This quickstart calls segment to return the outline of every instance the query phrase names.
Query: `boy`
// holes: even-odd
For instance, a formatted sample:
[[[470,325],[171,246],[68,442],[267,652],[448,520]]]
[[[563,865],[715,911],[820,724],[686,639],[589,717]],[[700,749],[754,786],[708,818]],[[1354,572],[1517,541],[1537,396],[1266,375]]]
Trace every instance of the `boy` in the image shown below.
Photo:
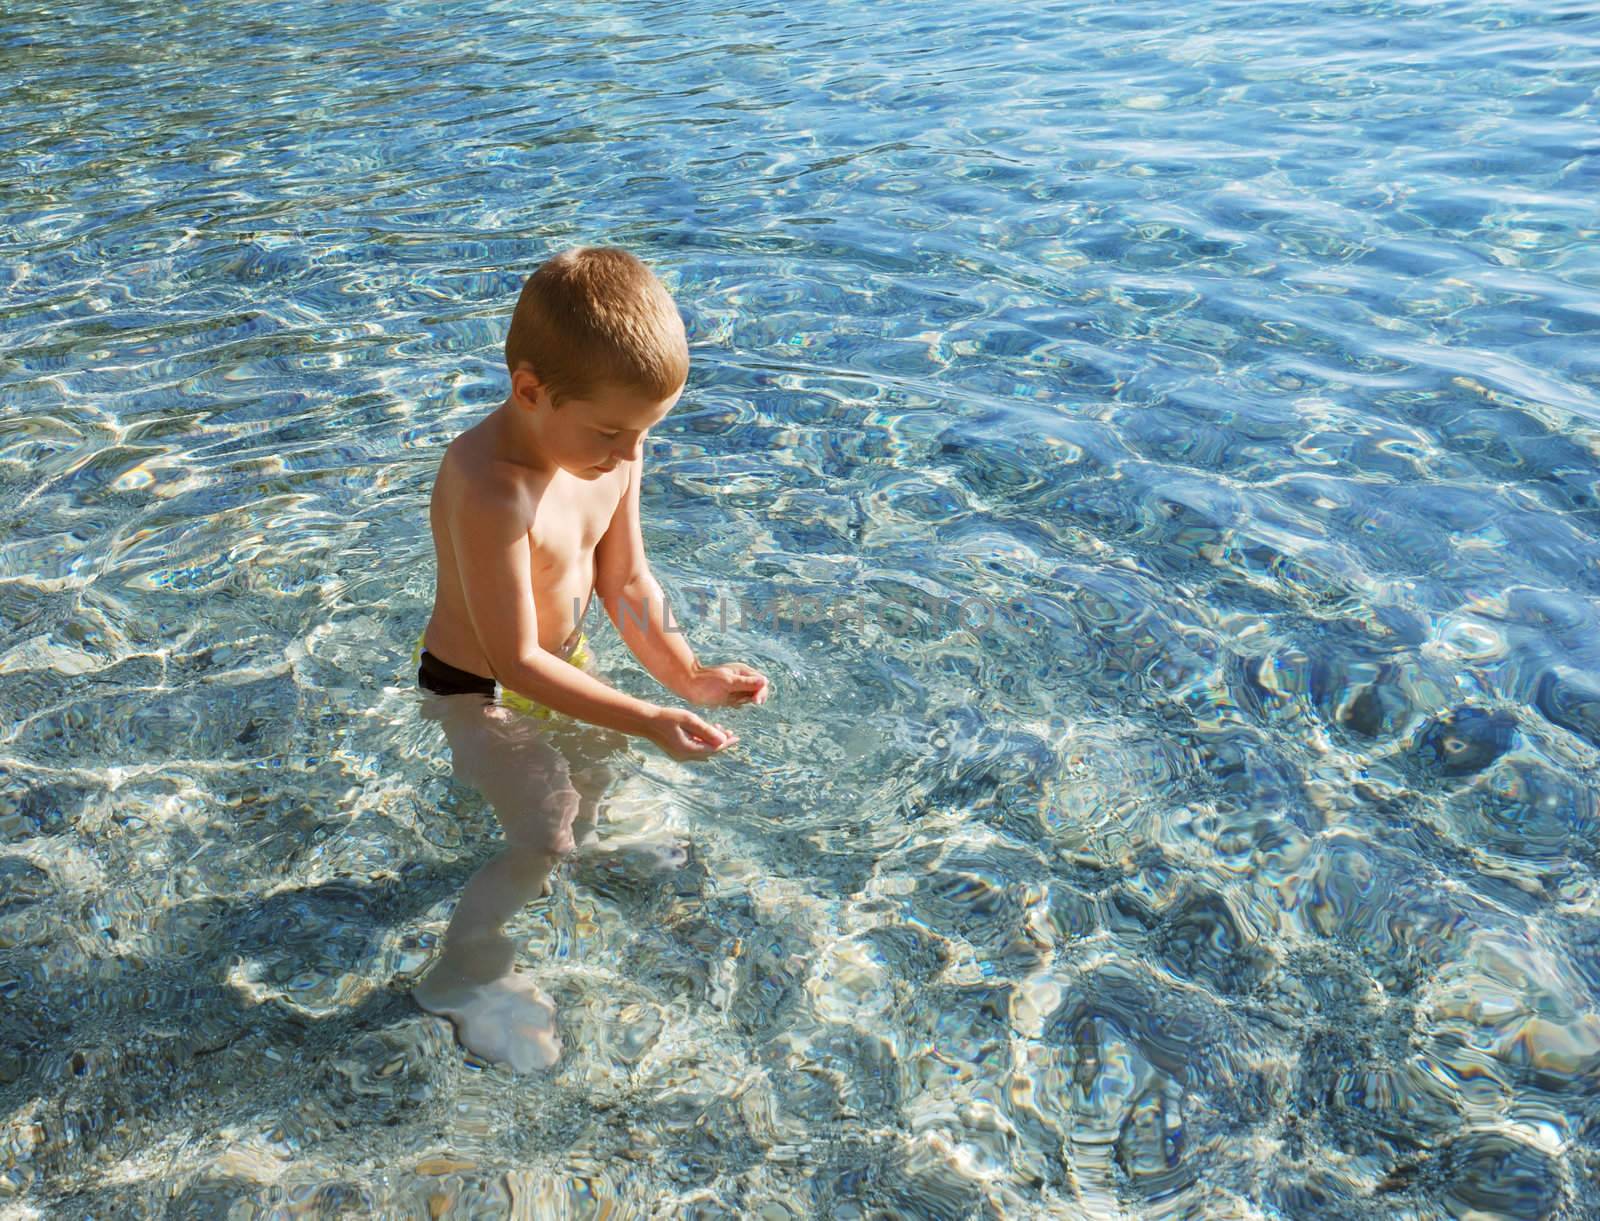
[[[702,758],[737,743],[738,737],[684,709],[662,707],[621,693],[593,676],[580,624],[596,592],[629,648],[661,683],[685,700],[707,704],[764,703],[770,688],[764,675],[740,663],[701,667],[680,633],[668,632],[663,593],[646,563],[639,518],[643,437],[673,407],[684,386],[689,358],[682,322],[665,288],[637,258],[619,249],[587,248],[564,252],[540,266],[521,291],[505,347],[512,390],[502,405],[447,446],[434,486],[430,514],[437,563],[436,602],[417,650],[424,716],[441,724],[450,743],[455,775],[485,796],[505,830],[506,847],[471,876],[446,930],[442,952],[412,993],[422,1008],[451,1020],[465,1047],[521,1071],[550,1067],[562,1053],[553,1003],[530,979],[514,970],[515,946],[503,926],[541,891],[557,861],[576,847],[575,831],[592,826],[608,770],[570,759],[538,723],[558,713],[649,739],[678,759]]]
[[[438,695],[472,692],[492,697],[498,681],[504,703],[546,718],[551,711],[650,740],[681,761],[703,757],[737,743],[737,736],[683,708],[664,707],[624,694],[589,674],[581,622],[595,593],[629,648],[656,680],[687,702],[711,705],[764,702],[770,689],[765,675],[741,663],[702,667],[680,632],[668,631],[664,597],[646,562],[639,517],[644,437],[676,403],[687,377],[688,351],[682,320],[665,288],[639,259],[617,248],[579,248],[561,253],[538,268],[525,284],[512,318],[505,350],[512,391],[499,408],[448,445],[433,490],[430,513],[437,563],[436,603],[419,645],[419,685]]]

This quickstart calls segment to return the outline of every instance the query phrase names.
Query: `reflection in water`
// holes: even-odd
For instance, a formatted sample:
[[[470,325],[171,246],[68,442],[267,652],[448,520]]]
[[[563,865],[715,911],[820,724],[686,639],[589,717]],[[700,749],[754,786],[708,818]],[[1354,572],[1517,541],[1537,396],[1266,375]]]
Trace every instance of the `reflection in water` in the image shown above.
[[[498,817],[507,847],[471,875],[447,928],[440,957],[412,992],[421,1007],[451,1020],[462,1044],[474,1053],[522,1071],[552,1067],[561,1053],[554,1004],[530,977],[515,970],[515,942],[503,932],[506,924],[529,902],[547,892],[551,869],[579,843],[592,839],[607,776],[603,765],[574,769],[542,722],[474,694],[443,695],[426,694],[421,715],[441,725],[448,740],[456,778],[480,793]]]

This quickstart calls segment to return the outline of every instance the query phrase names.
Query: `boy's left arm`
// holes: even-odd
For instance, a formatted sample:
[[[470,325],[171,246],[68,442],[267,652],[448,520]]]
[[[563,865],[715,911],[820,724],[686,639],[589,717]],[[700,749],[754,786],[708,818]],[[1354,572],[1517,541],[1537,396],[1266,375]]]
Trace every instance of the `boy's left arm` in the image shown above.
[[[621,637],[646,670],[664,686],[689,702],[707,704],[763,703],[768,695],[769,682],[761,672],[739,662],[707,667],[697,661],[680,627],[674,622],[670,631],[664,594],[647,562],[640,520],[640,491],[644,458],[642,454],[629,465],[629,484],[607,529],[596,546],[596,592]]]

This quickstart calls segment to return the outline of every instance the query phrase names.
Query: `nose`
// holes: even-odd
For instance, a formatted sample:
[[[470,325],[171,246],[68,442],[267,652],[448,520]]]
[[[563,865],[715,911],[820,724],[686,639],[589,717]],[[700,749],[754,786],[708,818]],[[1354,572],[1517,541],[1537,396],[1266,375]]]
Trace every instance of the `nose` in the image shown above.
[[[625,444],[620,451],[614,451],[618,461],[632,461],[641,455],[642,450],[643,434]]]

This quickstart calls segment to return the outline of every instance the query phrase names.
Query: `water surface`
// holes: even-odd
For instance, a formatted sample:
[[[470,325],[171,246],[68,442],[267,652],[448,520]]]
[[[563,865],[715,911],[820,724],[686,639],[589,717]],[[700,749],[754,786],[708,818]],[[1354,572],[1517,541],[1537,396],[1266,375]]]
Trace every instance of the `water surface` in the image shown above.
[[[1600,1000],[1596,772],[1600,756],[1600,136],[1600,18],[1589,3],[1055,3],[950,9],[919,3],[251,4],[17,3],[0,16],[0,1192],[18,1215],[906,1217],[1577,1217],[1600,1211]],[[523,1077],[472,1056],[408,999],[469,876],[500,849],[500,829],[420,710],[409,657],[432,597],[425,503],[442,445],[505,393],[499,344],[522,274],[574,242],[625,244],[662,272],[691,324],[690,388],[650,444],[644,502],[655,569],[678,599],[701,657],[752,661],[774,678],[772,702],[725,717],[744,739],[734,755],[690,769],[644,747],[630,752],[599,834],[512,923],[523,966],[558,1004],[565,1055],[552,1073]],[[606,626],[592,633],[601,668],[629,691],[654,689]],[[860,614],[721,616],[801,595]]]

